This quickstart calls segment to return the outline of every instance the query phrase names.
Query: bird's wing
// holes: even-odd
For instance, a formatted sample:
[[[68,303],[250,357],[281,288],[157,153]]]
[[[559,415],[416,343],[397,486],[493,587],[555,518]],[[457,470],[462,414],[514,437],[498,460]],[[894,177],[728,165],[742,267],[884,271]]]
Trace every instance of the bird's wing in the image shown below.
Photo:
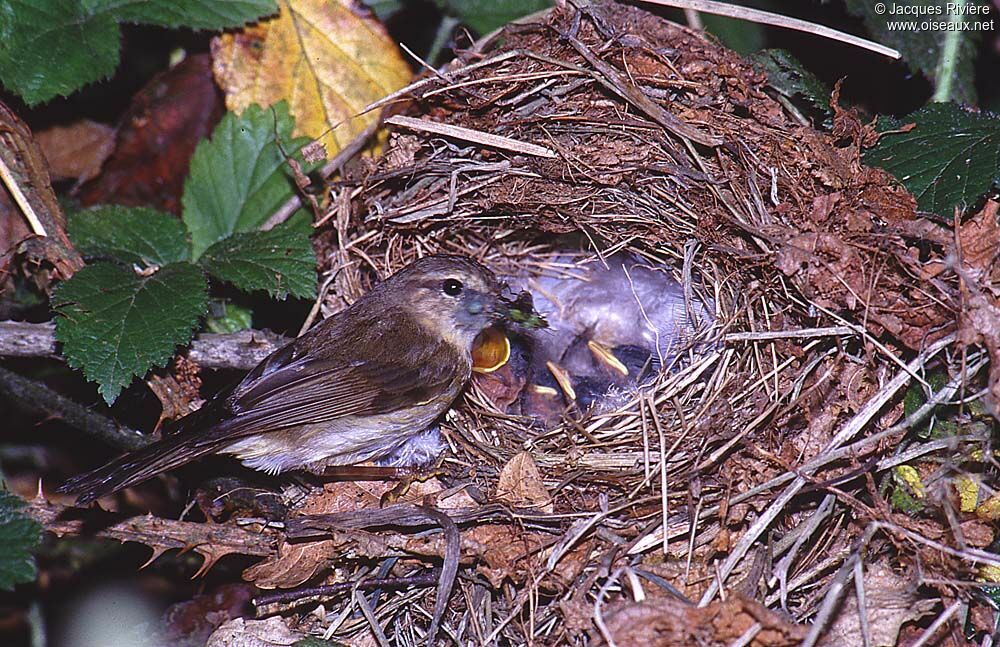
[[[446,342],[422,335],[416,340],[408,336],[413,342],[408,349],[384,343],[364,361],[342,352],[318,357],[312,352],[297,358],[295,349],[290,347],[277,352],[248,375],[225,400],[224,412],[214,421],[202,419],[199,424],[204,442],[216,445],[223,441],[308,424],[326,422],[348,416],[360,416],[391,412],[429,400],[446,392],[464,377],[463,360],[458,350]]]

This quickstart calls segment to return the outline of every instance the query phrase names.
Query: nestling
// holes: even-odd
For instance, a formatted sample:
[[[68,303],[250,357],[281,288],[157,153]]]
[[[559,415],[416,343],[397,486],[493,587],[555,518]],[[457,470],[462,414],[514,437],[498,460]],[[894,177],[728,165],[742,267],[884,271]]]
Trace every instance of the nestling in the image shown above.
[[[272,473],[301,468],[316,470],[332,465],[351,465],[394,453],[421,433],[447,410],[471,377],[473,341],[482,330],[511,315],[513,303],[501,295],[504,287],[488,269],[467,257],[438,255],[419,259],[377,286],[345,310],[321,322],[305,334],[268,357],[237,384],[180,421],[163,439],[141,450],[123,456],[98,469],[71,479],[59,491],[79,494],[78,503],[85,504],[211,453],[232,454],[250,467]]]

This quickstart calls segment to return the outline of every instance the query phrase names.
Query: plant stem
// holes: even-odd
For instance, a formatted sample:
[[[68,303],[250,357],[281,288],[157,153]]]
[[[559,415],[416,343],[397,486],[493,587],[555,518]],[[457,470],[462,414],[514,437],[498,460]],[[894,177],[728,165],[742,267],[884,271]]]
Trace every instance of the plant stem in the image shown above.
[[[961,42],[962,34],[959,30],[947,30],[944,34],[938,64],[935,71],[935,90],[932,98],[932,102],[946,102],[952,100],[955,83],[956,70],[959,60],[959,47]],[[961,22],[965,20],[964,14],[958,10],[954,10],[950,15],[949,22]],[[955,0],[956,9],[964,8],[967,0]]]

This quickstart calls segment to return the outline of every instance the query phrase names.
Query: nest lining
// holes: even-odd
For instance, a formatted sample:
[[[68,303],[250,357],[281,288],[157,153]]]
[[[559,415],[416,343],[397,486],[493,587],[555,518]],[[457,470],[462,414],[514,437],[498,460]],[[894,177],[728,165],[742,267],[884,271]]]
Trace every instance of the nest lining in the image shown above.
[[[708,558],[730,550],[736,534],[771,502],[767,483],[821,452],[842,422],[859,411],[895,368],[884,352],[865,350],[877,337],[903,348],[931,341],[922,332],[937,325],[944,335],[951,312],[949,301],[917,286],[902,237],[886,234],[885,225],[914,219],[916,202],[889,177],[858,162],[866,132],[854,116],[837,109],[832,135],[801,123],[768,94],[765,74],[696,33],[631,7],[596,2],[582,11],[567,6],[467,50],[441,77],[430,77],[410,88],[395,111],[546,147],[557,154],[552,159],[403,128],[393,129],[385,153],[357,168],[335,188],[335,200],[319,243],[329,279],[325,309],[334,311],[416,257],[437,252],[472,254],[501,275],[546,274],[569,241],[601,259],[624,252],[671,271],[680,282],[703,290],[715,311],[711,350],[692,354],[682,370],[662,373],[613,412],[568,414],[550,429],[499,408],[475,385],[443,424],[453,451],[452,466],[477,480],[483,492],[495,492],[497,472],[516,454],[527,448],[541,468],[560,519],[601,510],[611,536],[586,541],[593,569],[601,557],[631,555],[695,600],[714,578]],[[781,599],[796,618],[810,617],[819,601],[809,583],[826,579],[850,540],[851,519],[838,512],[807,529],[818,543],[785,566],[798,586]],[[545,620],[553,643],[565,638],[574,618],[554,601],[597,594],[596,578],[581,576],[551,587],[535,625]],[[791,543],[817,506],[814,500],[784,512],[774,528]],[[708,146],[676,133],[662,114],[672,115],[716,146]],[[752,559],[744,559],[729,574],[732,581],[760,576]],[[568,528],[539,521],[533,529],[564,541]],[[493,603],[516,612],[516,602],[499,596]]]

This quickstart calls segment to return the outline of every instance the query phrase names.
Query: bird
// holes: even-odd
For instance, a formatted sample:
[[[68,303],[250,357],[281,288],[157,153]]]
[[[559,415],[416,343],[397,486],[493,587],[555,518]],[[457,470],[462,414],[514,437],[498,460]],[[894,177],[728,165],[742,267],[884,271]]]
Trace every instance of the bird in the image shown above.
[[[320,473],[327,467],[353,465],[391,455],[406,454],[407,441],[422,442],[427,429],[452,405],[472,376],[474,341],[482,331],[515,315],[530,315],[503,294],[506,287],[490,270],[471,258],[458,255],[434,255],[418,259],[374,287],[343,311],[328,317],[300,337],[272,353],[237,383],[173,425],[159,441],[67,481],[58,491],[76,495],[80,506],[210,454],[231,454],[251,468],[274,474],[299,469]]]

